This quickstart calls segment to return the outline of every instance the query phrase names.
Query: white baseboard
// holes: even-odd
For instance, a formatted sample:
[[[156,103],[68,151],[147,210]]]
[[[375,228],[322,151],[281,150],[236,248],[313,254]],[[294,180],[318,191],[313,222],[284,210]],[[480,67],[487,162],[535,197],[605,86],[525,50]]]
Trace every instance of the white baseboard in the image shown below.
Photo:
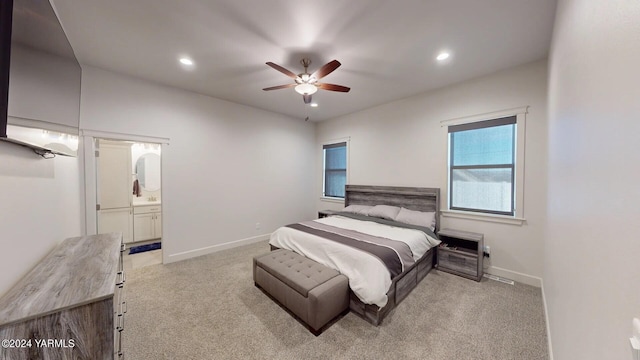
[[[266,240],[268,240],[271,234],[264,234],[248,238],[233,241],[221,244],[218,244],[201,248],[174,254],[171,254],[167,256],[165,263],[170,263],[185,260],[196,257],[213,253],[224,250],[254,243]]]
[[[544,283],[541,278],[541,290],[544,309],[545,316],[546,328],[548,343],[549,360],[553,360],[552,342],[550,330],[549,314],[547,305],[546,296],[544,288]]]
[[[542,279],[538,277],[509,270],[493,266],[490,266],[486,271],[487,273],[512,280],[529,285],[540,288],[542,285]]]

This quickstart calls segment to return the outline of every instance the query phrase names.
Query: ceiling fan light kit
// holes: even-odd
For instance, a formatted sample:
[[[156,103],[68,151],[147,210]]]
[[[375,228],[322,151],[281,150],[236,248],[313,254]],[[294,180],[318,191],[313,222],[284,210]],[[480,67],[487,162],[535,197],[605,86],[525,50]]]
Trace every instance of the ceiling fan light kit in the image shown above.
[[[300,61],[304,68],[304,72],[296,75],[296,74],[274,63],[270,62],[265,63],[269,66],[293,79],[295,83],[282,85],[265,88],[262,90],[267,91],[293,87],[295,91],[303,96],[303,100],[305,104],[311,104],[311,95],[317,92],[318,89],[341,92],[349,92],[351,88],[340,85],[321,83],[316,82],[331,73],[341,65],[340,61],[334,60],[326,64],[312,74],[308,74],[308,67],[311,63],[311,60],[305,58]]]
[[[303,84],[296,85],[294,89],[295,89],[295,91],[302,95],[311,95],[315,93],[318,89],[315,85],[308,83],[301,83]]]

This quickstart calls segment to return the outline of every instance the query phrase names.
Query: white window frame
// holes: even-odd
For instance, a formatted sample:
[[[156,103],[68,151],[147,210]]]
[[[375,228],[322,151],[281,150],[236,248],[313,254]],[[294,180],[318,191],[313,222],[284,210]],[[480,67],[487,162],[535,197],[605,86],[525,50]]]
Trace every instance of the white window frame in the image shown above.
[[[346,184],[349,184],[350,150],[350,137],[343,138],[333,139],[322,142],[320,148],[322,152],[321,173],[321,177],[322,177],[320,193],[321,195],[321,200],[331,202],[344,203],[345,198],[326,196],[324,195],[325,185],[325,163],[324,146],[329,145],[341,143],[346,143]]]
[[[443,216],[448,217],[469,219],[503,223],[521,225],[526,221],[524,211],[524,190],[525,152],[526,116],[528,110],[528,106],[516,108],[446,120],[440,122],[442,128],[445,136],[447,136],[447,183],[446,187],[447,201],[446,209],[441,211]],[[514,187],[515,189],[514,199],[515,203],[514,208],[514,215],[502,215],[478,212],[455,210],[450,209],[450,182],[449,159],[450,153],[448,135],[448,126],[465,124],[501,118],[511,116],[516,116],[515,163]]]

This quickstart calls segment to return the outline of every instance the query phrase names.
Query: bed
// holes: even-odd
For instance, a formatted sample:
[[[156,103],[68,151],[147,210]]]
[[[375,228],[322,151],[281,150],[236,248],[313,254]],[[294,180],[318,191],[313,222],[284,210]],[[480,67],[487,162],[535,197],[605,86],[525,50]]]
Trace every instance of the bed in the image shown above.
[[[371,206],[382,205],[408,209],[409,211],[435,212],[432,233],[423,227],[397,223],[389,219],[375,219],[356,214],[350,214],[339,212],[330,217],[312,221],[289,225],[278,229],[271,235],[270,244],[272,249],[281,248],[291,250],[345,274],[350,280],[350,310],[375,325],[379,325],[382,321],[411,291],[427,274],[433,268],[436,248],[439,242],[435,233],[439,227],[439,188],[346,185],[345,198],[345,206]],[[364,256],[352,261],[348,256],[356,255],[351,243],[332,244],[337,241],[332,234],[339,228],[349,236],[358,237],[363,232],[381,231],[379,236],[391,239],[402,239],[411,249],[408,255],[402,256],[402,249],[384,250],[388,252],[394,252],[403,260],[390,261],[382,260],[382,256],[374,257],[368,256],[376,260],[366,260]],[[386,263],[386,273],[379,269],[380,263]],[[354,278],[353,274],[357,276],[364,275],[366,279]],[[353,241],[343,237],[342,241]],[[371,239],[365,237],[365,244]],[[390,243],[383,246],[391,248]],[[346,269],[344,263],[350,263]],[[335,247],[340,248],[340,255]]]

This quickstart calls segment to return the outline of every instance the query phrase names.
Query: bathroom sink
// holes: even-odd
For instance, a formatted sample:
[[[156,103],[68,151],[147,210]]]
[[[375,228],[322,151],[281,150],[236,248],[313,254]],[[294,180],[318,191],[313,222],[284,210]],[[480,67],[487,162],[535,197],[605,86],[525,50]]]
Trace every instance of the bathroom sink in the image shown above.
[[[151,201],[145,198],[134,198],[133,201],[133,206],[138,206],[155,205],[159,205],[161,204],[161,200],[159,199],[153,200]]]

